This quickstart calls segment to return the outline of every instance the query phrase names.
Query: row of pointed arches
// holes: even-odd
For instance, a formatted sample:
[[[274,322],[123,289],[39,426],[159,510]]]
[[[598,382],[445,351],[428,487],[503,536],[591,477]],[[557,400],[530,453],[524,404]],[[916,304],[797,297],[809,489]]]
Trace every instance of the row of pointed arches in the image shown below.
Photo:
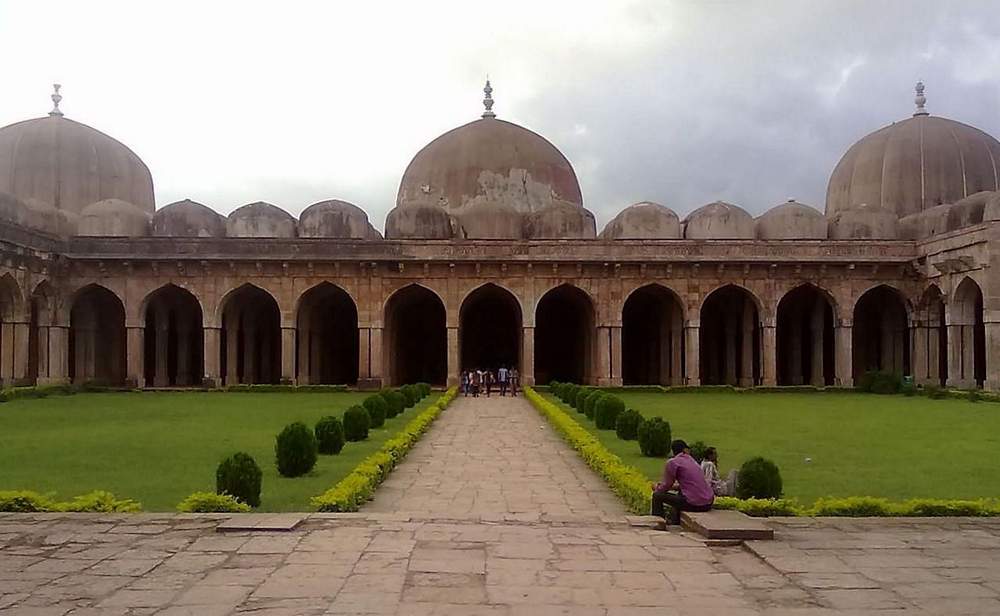
[[[850,348],[848,365],[855,380],[871,368],[916,375],[920,381],[982,386],[987,376],[982,290],[971,278],[964,279],[948,304],[938,287],[930,287],[912,311],[900,291],[885,285],[868,290],[854,303],[850,347],[838,342],[837,308],[828,292],[806,283],[784,294],[775,311],[773,357],[769,358],[759,299],[746,289],[732,284],[713,291],[702,303],[696,329],[686,319],[685,306],[677,294],[659,283],[640,287],[628,296],[621,312],[620,378],[625,385],[686,383],[696,361],[701,384],[759,385],[766,382],[766,363],[773,362],[777,385],[833,385],[838,375],[838,349]],[[147,386],[162,387],[202,385],[207,353],[217,353],[222,384],[277,383],[289,372],[281,354],[293,347],[293,377],[300,384],[355,384],[363,357],[372,362],[371,353],[363,353],[357,306],[351,296],[340,287],[324,282],[301,296],[293,332],[282,331],[279,306],[270,293],[249,283],[229,294],[222,307],[218,349],[206,349],[201,303],[190,292],[172,284],[160,288],[146,298],[142,330],[142,375]],[[567,284],[552,288],[536,302],[533,328],[524,329],[520,300],[506,288],[488,283],[468,294],[459,307],[457,339],[458,369],[512,367],[524,370],[525,336],[530,336],[533,375],[538,384],[552,380],[595,382],[602,365],[597,355],[615,347],[615,340],[601,340],[607,328],[598,328],[593,299],[583,289]],[[393,384],[420,381],[446,383],[449,371],[449,340],[445,305],[436,293],[416,283],[392,293],[385,305],[381,345],[386,382]],[[119,297],[105,287],[91,284],[72,298],[67,346],[69,378],[75,382],[124,383],[127,374],[125,312]],[[28,326],[28,381],[45,371],[47,341],[39,339],[52,333],[38,326],[49,309],[44,289],[33,298]],[[13,374],[16,361],[11,290],[0,283],[0,375]],[[294,335],[292,347],[282,339]]]

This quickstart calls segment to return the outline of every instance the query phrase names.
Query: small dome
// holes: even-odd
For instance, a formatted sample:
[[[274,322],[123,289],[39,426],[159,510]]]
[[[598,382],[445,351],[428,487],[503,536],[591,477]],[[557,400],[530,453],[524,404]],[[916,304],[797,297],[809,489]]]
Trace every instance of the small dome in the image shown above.
[[[385,239],[450,239],[455,236],[458,225],[444,210],[435,206],[425,205],[416,205],[404,207],[396,207],[388,213],[385,225]]]
[[[368,239],[375,239],[374,229],[369,222],[368,216],[363,210],[352,204],[341,200],[328,200],[313,204],[304,210],[299,217],[299,236],[313,238]]]
[[[622,239],[677,239],[681,237],[680,222],[677,214],[670,209],[659,204],[648,202],[640,202],[626,208],[607,224],[599,236],[603,239],[611,240]]]
[[[790,201],[772,208],[755,220],[756,238],[764,240],[807,239],[826,239],[828,231],[827,219],[815,208],[789,199]]]
[[[967,197],[951,205],[948,211],[947,227],[949,231],[955,230],[981,223],[983,219],[985,207],[989,200],[999,195],[1000,192],[992,191],[983,191]]]
[[[152,220],[152,235],[160,237],[226,237],[226,219],[215,211],[199,203],[189,200],[183,200],[168,205],[156,211]]]
[[[465,238],[472,239],[522,239],[524,235],[524,216],[513,208],[494,201],[480,201],[465,208],[459,221]]]
[[[985,221],[993,221],[1000,220],[1000,190],[988,198],[984,206],[983,219]]]
[[[238,208],[230,213],[226,221],[226,229],[228,237],[290,238],[294,238],[296,234],[296,221],[288,212],[274,205],[264,202],[255,202]]]
[[[594,215],[589,211],[575,204],[563,202],[556,202],[538,212],[528,215],[525,224],[525,234],[528,239],[594,239],[596,235],[596,225]]]
[[[754,239],[754,222],[751,216],[744,210],[738,206],[724,202],[718,201],[701,207],[692,212],[684,220],[684,234],[686,239]]]
[[[77,232],[80,236],[140,237],[148,235],[150,218],[146,212],[132,204],[118,199],[106,199],[87,206],[81,211]]]
[[[0,191],[8,192],[26,203],[31,199],[73,214],[80,214],[86,206],[102,200],[115,199],[130,203],[142,211],[152,213],[154,209],[153,183],[149,170],[139,157],[123,144],[93,128],[57,114],[13,124],[0,129]]]
[[[924,111],[923,86],[918,84],[918,108],[913,117],[892,124],[866,136],[852,146],[839,161],[830,178],[827,195],[826,214],[831,216],[862,203],[884,208],[900,217],[911,215],[940,204],[953,203],[978,192],[999,190],[997,170],[1000,166],[1000,142],[982,130],[948,119],[929,115]]]
[[[948,203],[926,209],[918,213],[903,217],[898,220],[898,231],[900,239],[922,239],[946,232],[948,228],[949,212],[952,206]]]
[[[899,222],[897,217],[893,212],[886,209],[865,204],[861,204],[841,211],[829,217],[829,238],[834,239],[899,239]]]
[[[67,211],[59,210],[52,206],[37,200],[30,199],[25,202],[28,209],[27,220],[27,226],[61,237],[69,237],[77,234],[80,219],[80,215]]]

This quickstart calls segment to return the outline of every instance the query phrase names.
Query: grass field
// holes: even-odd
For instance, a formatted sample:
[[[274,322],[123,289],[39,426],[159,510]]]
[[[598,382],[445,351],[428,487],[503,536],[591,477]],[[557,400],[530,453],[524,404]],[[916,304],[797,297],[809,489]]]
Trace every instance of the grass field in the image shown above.
[[[625,404],[647,416],[659,415],[670,422],[674,438],[682,438],[689,443],[700,440],[718,448],[723,472],[758,454],[776,461],[782,473],[786,495],[807,504],[822,496],[866,495],[900,499],[921,497],[954,498],[1000,497],[1000,474],[996,470],[1000,448],[1000,404],[867,394],[619,393]],[[608,448],[655,480],[662,474],[663,460],[641,457],[636,442],[620,441],[613,431],[597,431],[592,421],[570,409],[579,422],[593,431]]]
[[[120,497],[136,499],[149,511],[169,511],[193,491],[215,491],[215,468],[222,458],[240,449],[252,455],[263,470],[261,511],[310,511],[309,500],[333,485],[438,396],[435,392],[398,417],[387,421],[384,428],[371,431],[368,441],[347,444],[339,456],[320,456],[316,467],[307,476],[291,479],[278,476],[274,460],[275,435],[288,423],[301,420],[311,427],[322,415],[341,415],[346,408],[363,400],[367,394],[347,393],[161,393],[84,394],[15,401],[0,405],[0,489],[31,489],[65,499],[96,489],[110,490]]]

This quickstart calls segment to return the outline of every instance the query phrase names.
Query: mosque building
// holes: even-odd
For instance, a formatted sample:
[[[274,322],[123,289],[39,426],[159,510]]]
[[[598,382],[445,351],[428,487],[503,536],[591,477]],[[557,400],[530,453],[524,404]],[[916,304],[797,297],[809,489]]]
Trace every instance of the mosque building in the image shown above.
[[[57,85],[50,114],[0,128],[0,377],[4,385],[96,382],[137,387],[211,387],[256,383],[345,384],[367,389],[418,381],[452,385],[466,367],[517,366],[526,385],[558,380],[609,386],[638,384],[772,386],[796,385],[851,386],[869,369],[912,375],[918,383],[1000,390],[1000,141],[973,127],[927,113],[922,84],[918,84],[914,115],[865,136],[845,153],[830,177],[824,211],[790,200],[755,218],[737,205],[714,201],[681,218],[669,208],[647,200],[625,208],[598,233],[570,161],[542,135],[496,117],[488,81],[482,117],[437,137],[415,155],[404,173],[382,237],[361,208],[336,198],[312,204],[297,219],[273,203],[249,203],[224,216],[190,199],[156,208],[152,174],[135,152],[112,137],[64,116]]]

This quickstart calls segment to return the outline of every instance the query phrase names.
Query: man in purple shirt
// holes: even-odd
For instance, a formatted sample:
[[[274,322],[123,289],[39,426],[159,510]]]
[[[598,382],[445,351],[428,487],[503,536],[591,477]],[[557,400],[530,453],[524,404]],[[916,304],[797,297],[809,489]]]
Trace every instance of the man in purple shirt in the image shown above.
[[[709,511],[714,501],[714,492],[707,482],[699,464],[690,454],[689,446],[682,440],[674,440],[671,445],[673,457],[668,460],[664,469],[663,480],[653,486],[651,514],[660,517],[665,517],[665,504],[671,506],[670,524],[680,524],[681,511]],[[678,492],[670,491],[677,485]]]

